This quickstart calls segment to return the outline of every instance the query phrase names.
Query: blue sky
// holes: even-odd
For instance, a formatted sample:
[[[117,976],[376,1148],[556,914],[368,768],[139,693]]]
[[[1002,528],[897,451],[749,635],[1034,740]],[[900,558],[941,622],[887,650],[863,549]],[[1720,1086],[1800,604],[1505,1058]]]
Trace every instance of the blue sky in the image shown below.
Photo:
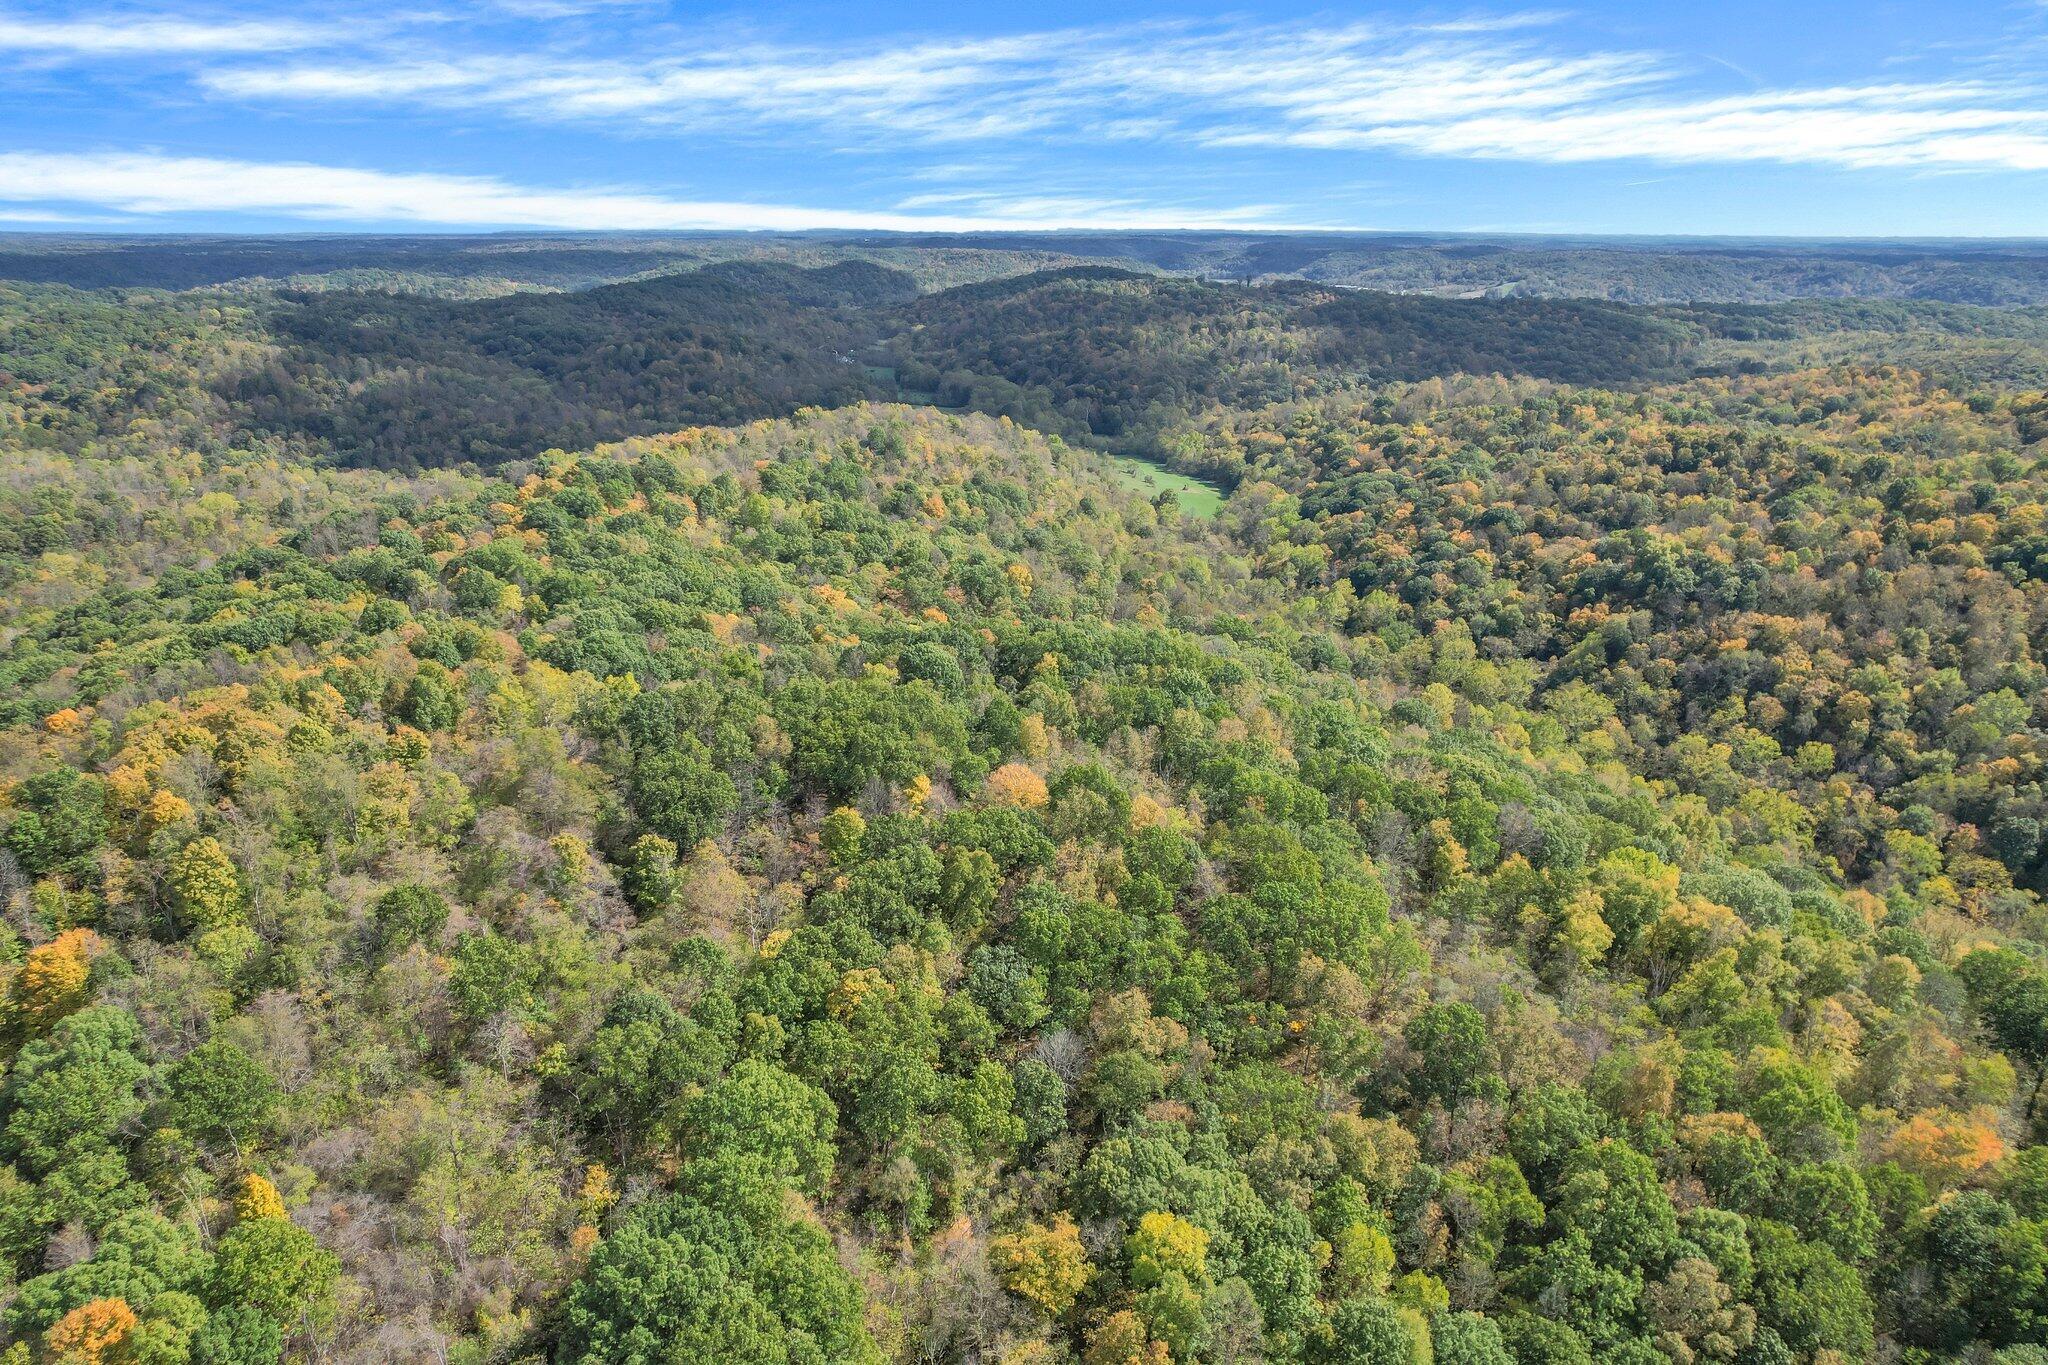
[[[1559,8],[1101,4],[761,3],[738,7],[631,0],[495,0],[473,4],[89,3],[0,3],[0,228],[181,230],[846,228],[925,230],[1219,226],[1667,234],[2048,236],[2048,0],[1660,3],[1608,0]]]

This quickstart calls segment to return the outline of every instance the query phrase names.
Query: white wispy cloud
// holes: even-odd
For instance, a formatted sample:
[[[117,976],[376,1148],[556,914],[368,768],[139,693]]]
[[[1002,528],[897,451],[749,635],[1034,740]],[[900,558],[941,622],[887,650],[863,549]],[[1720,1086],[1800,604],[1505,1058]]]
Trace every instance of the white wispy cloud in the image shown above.
[[[285,51],[313,46],[332,37],[332,31],[310,25],[280,21],[233,21],[211,22],[159,15],[134,15],[116,19],[109,18],[52,20],[0,12],[0,50],[92,57],[179,54],[225,54]]]
[[[563,18],[607,11],[643,9],[659,5],[662,0],[491,0],[495,8],[520,18],[550,19]]]
[[[879,43],[859,50],[759,43],[613,58],[531,51],[216,65],[198,78],[213,95],[244,100],[359,103],[475,111],[620,129],[803,133],[839,146],[873,145],[875,135],[928,144],[1001,142],[1026,135],[1082,142],[1162,140],[1213,146],[1276,146],[1545,161],[1790,162],[1892,167],[2041,169],[2048,164],[2048,80],[1998,86],[1942,81],[1700,94],[1700,65],[1642,51],[1566,51],[1553,14],[1524,13],[1408,26],[1121,25],[980,38]]]
[[[1043,124],[1056,108],[1071,103],[1043,81],[1044,36],[916,43],[855,54],[760,46],[627,61],[529,53],[229,67],[202,73],[201,85],[216,94],[246,99],[343,100],[466,109],[498,108],[523,116],[605,123],[690,124],[793,124],[850,129],[871,127],[932,140],[973,140],[1022,131]]]
[[[1158,24],[882,46],[863,51],[755,45],[625,61],[533,53],[227,67],[201,74],[202,86],[222,96],[292,100],[350,100],[465,108],[495,107],[527,117],[663,124],[798,124],[824,128],[870,127],[930,141],[972,141],[1055,127],[1121,137],[1175,135],[1203,108],[1264,109],[1300,121],[1558,108],[1654,81],[1655,62],[1637,53],[1558,57],[1518,50],[1511,56],[1486,41],[1357,25],[1339,29],[1202,29]]]
[[[1625,103],[1608,108],[1567,108],[1536,116],[1507,112],[1452,119],[1405,118],[1361,123],[1324,119],[1289,127],[1241,127],[1209,136],[1218,145],[1280,145],[1332,149],[1389,149],[1430,155],[1569,162],[1638,158],[1673,163],[1755,162],[1828,163],[1851,167],[1996,167],[2021,170],[2048,170],[2048,107],[2007,107],[1987,101],[1983,92],[1967,86],[1895,85],[1798,91],[1773,91],[1709,100]]]
[[[104,222],[104,219],[46,210],[24,210],[0,209],[0,223],[31,225],[73,225],[84,222]]]
[[[1001,231],[1120,227],[1284,227],[1265,209],[1180,210],[1109,201],[1013,200],[1001,212],[932,214],[682,199],[624,188],[564,188],[524,186],[495,177],[383,171],[296,162],[267,162],[122,151],[83,154],[20,151],[0,153],[0,201],[36,204],[40,213],[75,204],[146,217],[185,213],[271,214],[313,220],[586,230],[738,230]]]
[[[1478,14],[1417,25],[1426,31],[1455,33],[1498,32],[1542,27],[1562,23],[1571,16],[1568,10],[1532,10],[1491,15]]]

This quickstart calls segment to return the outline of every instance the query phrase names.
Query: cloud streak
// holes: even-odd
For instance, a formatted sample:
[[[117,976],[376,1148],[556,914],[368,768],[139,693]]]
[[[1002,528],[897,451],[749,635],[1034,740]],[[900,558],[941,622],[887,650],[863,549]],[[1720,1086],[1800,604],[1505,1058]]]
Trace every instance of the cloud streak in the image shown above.
[[[980,214],[857,211],[755,203],[680,199],[628,189],[530,187],[493,177],[380,171],[297,162],[265,162],[133,152],[90,153],[0,152],[0,201],[35,204],[39,213],[56,213],[54,206],[84,205],[139,216],[193,213],[263,214],[314,220],[478,227],[537,227],[577,230],[851,230],[925,232],[1048,230],[1118,227],[1280,227],[1262,209],[1178,210],[1113,201],[1019,200]]]
[[[1293,128],[1242,128],[1210,136],[1213,145],[1282,146],[1346,150],[1392,150],[1435,156],[1562,162],[1642,159],[1670,163],[1776,162],[1790,164],[1832,164],[1853,168],[1995,168],[2035,171],[2048,169],[2048,108],[2000,107],[1969,86],[1889,86],[1773,92],[1711,100],[1627,103],[1611,108],[1564,109],[1540,117],[1508,113],[1447,120],[1403,119],[1356,124],[1328,119]]]
[[[171,17],[139,15],[120,20],[47,20],[0,13],[0,50],[80,57],[277,52],[314,46],[331,36],[329,31],[298,23],[263,21],[204,22]]]
[[[1340,29],[1221,29],[1157,24],[880,46],[859,52],[759,45],[636,60],[508,54],[218,68],[201,74],[203,88],[227,98],[304,101],[342,100],[464,109],[495,108],[523,117],[668,126],[743,125],[871,128],[929,141],[973,141],[1050,128],[1084,135],[1171,136],[1185,129],[1199,107],[1270,111],[1296,122],[1554,109],[1647,84],[1657,78],[1655,60],[1637,53],[1554,57],[1436,28],[1415,32],[1356,25]]]
[[[1099,27],[984,38],[878,44],[858,51],[761,44],[623,59],[537,52],[460,54],[437,60],[383,57],[211,66],[198,79],[216,97],[273,103],[342,103],[455,110],[617,129],[785,136],[793,130],[842,146],[871,145],[875,134],[928,145],[998,142],[1024,135],[1083,143],[1166,141],[1213,147],[1274,147],[1538,161],[1776,162],[1864,167],[2043,169],[2048,166],[2048,89],[1949,82],[1894,83],[1701,95],[1697,74],[1654,52],[1561,50],[1547,29],[1556,16],[1529,14],[1435,25],[1314,27],[1165,24]]]
[[[797,48],[745,48],[631,62],[599,58],[482,54],[439,59],[305,63],[276,67],[231,67],[201,73],[201,86],[216,95],[245,99],[301,101],[339,100],[465,110],[485,108],[549,120],[663,126],[792,126],[881,129],[926,140],[981,140],[1044,126],[1062,109],[1080,112],[1072,98],[1043,79],[1044,36],[909,44],[855,55]]]

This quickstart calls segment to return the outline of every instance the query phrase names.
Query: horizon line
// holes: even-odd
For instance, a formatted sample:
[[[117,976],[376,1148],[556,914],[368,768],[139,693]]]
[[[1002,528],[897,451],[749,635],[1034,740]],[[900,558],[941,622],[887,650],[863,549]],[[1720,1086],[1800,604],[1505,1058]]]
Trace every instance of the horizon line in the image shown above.
[[[822,227],[799,229],[766,228],[579,228],[458,226],[372,227],[303,230],[229,227],[201,229],[181,226],[137,224],[95,228],[0,226],[0,239],[138,240],[209,239],[328,240],[342,238],[437,239],[540,238],[627,238],[904,239],[1183,237],[1233,238],[1324,237],[1461,239],[1612,243],[1765,243],[1934,245],[1958,243],[2048,247],[2048,235],[1970,234],[1811,234],[1756,232],[1719,233],[1471,228],[1114,226],[941,229]]]

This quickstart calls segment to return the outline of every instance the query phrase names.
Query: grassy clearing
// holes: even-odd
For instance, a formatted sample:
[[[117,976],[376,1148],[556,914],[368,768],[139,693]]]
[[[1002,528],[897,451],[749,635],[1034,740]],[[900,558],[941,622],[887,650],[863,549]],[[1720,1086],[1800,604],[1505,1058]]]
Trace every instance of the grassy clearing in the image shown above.
[[[1212,485],[1134,456],[1120,455],[1105,455],[1113,474],[1120,482],[1143,491],[1150,498],[1163,491],[1175,493],[1181,511],[1189,516],[1201,519],[1213,519],[1219,513],[1224,501],[1224,492]]]

